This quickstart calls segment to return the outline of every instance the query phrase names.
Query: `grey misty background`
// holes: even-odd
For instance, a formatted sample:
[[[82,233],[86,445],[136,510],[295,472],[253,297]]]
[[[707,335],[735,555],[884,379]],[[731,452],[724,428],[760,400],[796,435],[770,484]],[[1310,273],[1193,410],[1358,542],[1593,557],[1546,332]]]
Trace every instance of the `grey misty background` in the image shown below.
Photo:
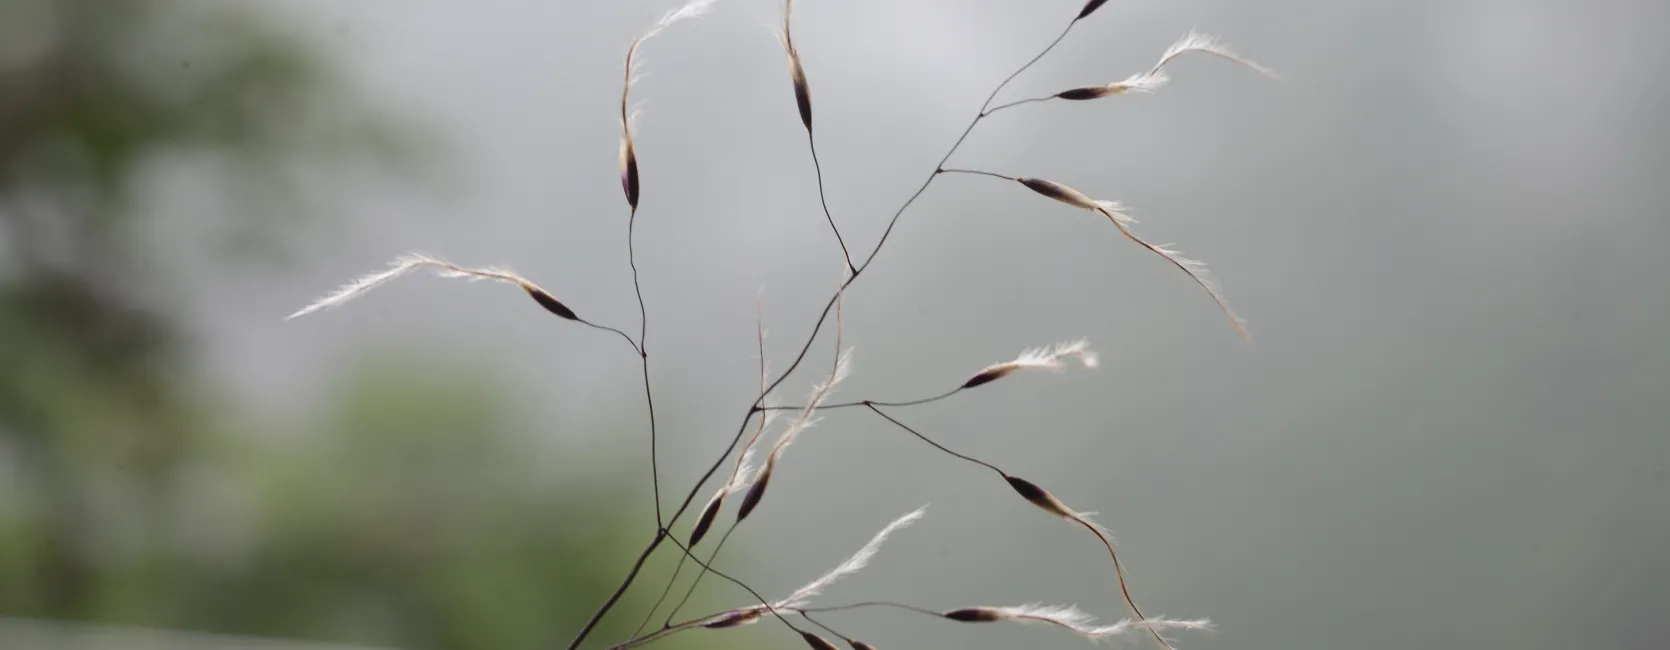
[[[1670,95],[1665,3],[1452,0],[1447,2],[1111,2],[1005,93],[1013,99],[1126,77],[1193,26],[1282,73],[1275,83],[1209,57],[1179,60],[1159,94],[1021,107],[985,120],[953,162],[956,166],[1047,178],[1129,205],[1145,233],[1208,262],[1250,325],[1257,348],[1242,346],[1199,288],[1095,218],[987,178],[945,176],[914,206],[845,305],[856,372],[837,397],[903,399],[936,393],[1025,348],[1085,336],[1104,357],[1097,371],[1020,377],[897,416],[954,448],[1036,481],[1113,528],[1145,612],[1213,618],[1218,633],[1177,635],[1180,648],[1663,647],[1670,639],[1670,427],[1669,260]],[[649,535],[641,396],[633,357],[609,336],[556,322],[504,288],[410,277],[340,310],[289,323],[282,316],[345,280],[416,248],[468,265],[510,264],[589,317],[630,330],[636,316],[625,258],[626,211],[615,175],[620,58],[627,43],[676,2],[257,1],[331,54],[362,90],[422,121],[447,148],[438,181],[421,187],[325,177],[315,214],[274,218],[333,222],[291,246],[288,266],[223,273],[194,256],[194,236],[225,216],[194,202],[190,178],[169,189],[160,241],[177,251],[197,360],[221,384],[276,418],[326,399],[334,362],[379,348],[493,367],[521,400],[510,427],[536,443],[550,474],[609,475],[589,497],[637,514]],[[638,238],[669,500],[682,494],[731,434],[754,391],[754,304],[762,295],[773,369],[786,365],[839,277],[838,252],[823,220],[781,53],[770,32],[778,2],[721,0],[714,13],[646,44],[637,142],[644,183]],[[1072,602],[1112,620],[1124,615],[1105,555],[1090,538],[1029,508],[987,473],[935,452],[870,416],[832,412],[791,451],[763,505],[719,561],[766,593],[782,593],[838,562],[893,517],[930,502],[926,519],[888,544],[872,567],[824,596],[825,603],[881,598],[932,606]],[[850,245],[864,253],[996,82],[1050,40],[1079,2],[803,1],[794,29],[811,84],[830,206]],[[883,647],[1071,647],[1080,640],[1046,629],[954,625],[877,610],[828,618],[838,629]],[[823,342],[782,395],[797,402],[830,356]],[[797,643],[772,623],[737,632],[763,643]],[[711,581],[712,602],[745,602],[745,594]]]

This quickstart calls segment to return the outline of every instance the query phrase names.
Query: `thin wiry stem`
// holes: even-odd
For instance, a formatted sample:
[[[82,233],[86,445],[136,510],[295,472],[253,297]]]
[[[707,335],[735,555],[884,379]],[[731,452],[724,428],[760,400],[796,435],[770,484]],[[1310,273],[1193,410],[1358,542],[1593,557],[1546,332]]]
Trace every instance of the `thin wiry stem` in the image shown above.
[[[864,608],[885,607],[905,610],[938,618],[942,618],[942,612],[907,604],[889,601],[866,601],[834,606],[810,607],[802,609],[800,613],[809,612],[836,612]]]
[[[635,227],[636,207],[632,207],[629,218],[628,241],[629,262],[632,272],[634,288],[640,310],[640,335],[636,347],[640,356],[645,399],[648,411],[652,477],[652,495],[658,529],[664,526],[659,486],[658,452],[656,420],[647,353],[647,310],[643,296],[639,274],[635,261]]]
[[[699,585],[702,576],[698,575],[697,579],[691,584],[679,602],[672,608],[663,624],[664,629],[669,626],[679,610],[688,603]],[[725,532],[715,546],[708,559],[710,564],[714,561],[738,526],[742,521],[733,519]]]
[[[863,264],[859,266],[854,275],[869,267],[887,240],[903,213],[932,183],[944,166],[982,119],[990,114],[989,107],[999,93],[1018,76],[1035,64],[1056,47],[1079,21],[1076,17],[1050,44],[1025,64],[1006,77],[988,96],[982,104],[978,113],[936,165],[934,170],[920,186],[893,215],[876,246]]]
[[[669,531],[664,527],[660,527],[651,543],[642,551],[625,578],[612,594],[588,620],[576,637],[567,645],[567,650],[575,650],[584,640],[602,619],[618,602],[633,582],[650,556],[669,535]]]
[[[672,575],[667,584],[641,622],[628,639],[637,639],[653,618],[672,590],[682,570],[689,558],[687,555],[681,554],[678,562]],[[662,629],[667,628],[664,623]],[[676,607],[673,611],[677,611]]]
[[[892,216],[882,236],[863,264],[855,268],[827,302],[805,343],[791,364],[752,403],[732,439],[723,452],[700,477],[671,517],[666,519],[643,553],[645,559],[670,534],[666,528],[678,520],[727,458],[732,454],[746,432],[749,421],[757,414],[763,415],[760,408],[766,396],[792,374],[805,359],[833,308],[843,292],[855,282],[876,258],[902,215],[927,188],[987,112],[988,108],[1003,88],[1055,48],[1079,21],[1076,17],[1046,48],[1003,80],[982,103],[980,111],[937,164],[934,170],[923,183]],[[577,648],[600,620],[619,600],[620,596],[636,578],[642,563],[641,559],[611,597],[599,609],[581,632],[568,646],[568,650]]]
[[[642,351],[638,344],[627,333],[615,328],[595,323],[579,318],[576,322],[604,331],[612,332],[622,337],[633,349],[634,353],[642,357]]]
[[[934,441],[918,431],[882,411],[873,404],[865,404],[869,409],[890,422],[943,452],[964,460],[986,467],[1007,478],[1008,474],[1001,469],[987,462],[953,451]]]
[[[678,546],[685,556],[695,561],[707,572],[712,573],[742,588],[760,602],[759,606],[771,614],[792,630],[802,632],[800,628],[791,623],[766,599],[754,589],[741,581],[725,573],[713,568],[707,563],[696,557],[690,549],[686,547],[677,540],[669,536],[669,538],[675,546]]]
[[[975,175],[979,175],[997,178],[1014,182],[1015,178],[1001,174],[986,171],[963,169],[941,169],[942,173],[954,173]]]
[[[905,401],[864,400],[817,405],[814,410],[819,411],[871,406],[906,407],[922,405],[946,399],[966,390],[966,387],[959,387],[944,393],[930,397]],[[765,411],[794,410],[802,410],[806,406],[783,406],[761,407]]]
[[[1013,101],[993,107],[986,111],[987,116],[1002,110],[1029,103],[1048,101],[1057,98],[1053,95],[1049,96],[1037,97]]]
[[[797,613],[803,618],[814,625],[847,642],[851,642],[852,638],[847,636],[810,616],[805,610],[799,610]]]
[[[809,128],[807,134],[809,147],[816,175],[820,204],[842,251],[843,257],[851,273],[856,274],[857,268],[853,263],[851,255],[834,221],[827,203],[821,167],[815,144],[815,138]]]

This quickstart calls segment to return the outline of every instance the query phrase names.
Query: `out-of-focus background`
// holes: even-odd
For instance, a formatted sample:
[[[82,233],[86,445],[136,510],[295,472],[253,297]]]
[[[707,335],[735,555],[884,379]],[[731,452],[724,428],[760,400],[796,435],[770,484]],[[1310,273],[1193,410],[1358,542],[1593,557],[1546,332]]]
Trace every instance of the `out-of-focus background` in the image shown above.
[[[1016,99],[1125,78],[1195,27],[1282,73],[1275,82],[1211,57],[1182,58],[1159,93],[1022,106],[985,120],[953,161],[954,166],[1053,179],[1129,206],[1146,233],[1209,262],[1252,328],[1256,347],[1242,345],[1197,287],[1096,218],[987,177],[944,176],[913,206],[844,305],[855,372],[836,399],[908,399],[937,393],[1026,348],[1084,336],[1103,356],[1100,369],[1016,377],[896,416],[949,446],[1042,484],[1111,527],[1147,613],[1213,618],[1217,632],[1176,634],[1183,648],[1661,648],[1670,642],[1670,328],[1670,184],[1669,5],[1646,1],[1238,2],[1110,1],[1004,95]],[[620,338],[553,318],[507,287],[411,276],[340,309],[285,322],[296,307],[409,249],[519,270],[598,323],[637,328],[615,164],[622,54],[674,1],[3,0],[0,8],[0,648],[549,648],[567,642],[654,531],[638,360]],[[728,440],[757,390],[755,304],[762,303],[772,369],[786,368],[841,274],[773,27],[775,0],[719,0],[712,15],[676,26],[643,47],[637,141],[644,185],[638,232],[666,495],[675,504]],[[719,565],[767,594],[780,595],[837,563],[893,518],[927,502],[927,516],[819,602],[889,599],[930,607],[1072,602],[1111,621],[1125,615],[1104,551],[1090,537],[1024,504],[990,473],[937,452],[863,411],[829,412],[785,458],[761,507],[725,546]],[[810,79],[829,205],[849,244],[864,255],[998,80],[1041,49],[1080,8],[1079,1],[803,0],[794,36]],[[1060,630],[955,625],[895,611],[854,611],[823,621],[880,647],[1078,647]],[[594,639],[616,642],[641,620],[674,563],[664,552]],[[667,647],[763,647],[801,642],[773,622],[665,641]],[[834,341],[822,338],[781,396],[796,403],[828,365]],[[686,614],[750,603],[740,589],[708,579]]]

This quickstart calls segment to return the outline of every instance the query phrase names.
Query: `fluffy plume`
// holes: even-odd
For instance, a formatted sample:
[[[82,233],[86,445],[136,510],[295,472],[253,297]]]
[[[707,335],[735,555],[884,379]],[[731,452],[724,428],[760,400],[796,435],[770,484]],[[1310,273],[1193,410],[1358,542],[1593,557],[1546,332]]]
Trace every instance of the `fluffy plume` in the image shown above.
[[[814,386],[810,396],[800,413],[778,438],[771,449],[763,465],[755,477],[738,511],[738,520],[746,518],[758,504],[783,452],[795,441],[802,432],[816,423],[813,414],[832,393],[835,386],[849,376],[851,350],[841,350],[843,335],[842,294],[838,292],[835,301],[835,343],[838,353],[829,377],[824,381]]]
[[[772,605],[772,609],[796,609],[804,607],[810,599],[835,582],[864,568],[886,540],[893,533],[910,525],[921,518],[927,506],[923,506],[895,520],[875,535],[867,544],[841,564],[826,574],[800,588],[782,600]]]
[[[345,284],[335,291],[288,316],[286,320],[338,306],[362,295],[380,285],[418,269],[431,268],[441,277],[497,281],[515,285],[522,289],[542,307],[560,317],[571,320],[580,320],[574,312],[541,287],[503,267],[467,268],[419,253],[411,253],[399,257],[392,261],[387,269],[367,274]]]
[[[637,68],[636,53],[642,44],[676,22],[706,13],[711,7],[715,0],[691,0],[680,7],[667,13],[647,32],[633,40],[626,55],[625,76],[621,97],[620,114],[622,134],[619,152],[620,173],[623,190],[630,207],[636,211],[640,190],[639,174],[632,133],[633,115],[629,107],[630,92],[635,81]]]
[[[1186,53],[1196,52],[1213,55],[1241,65],[1261,74],[1274,78],[1278,77],[1274,71],[1237,54],[1210,36],[1191,31],[1168,48],[1153,67],[1146,71],[1132,75],[1121,81],[1103,85],[1075,88],[1056,94],[1057,98],[1071,100],[1087,100],[1131,92],[1152,92],[1167,83],[1170,79],[1163,68],[1173,60]]]
[[[760,389],[763,394],[761,402],[760,421],[755,433],[745,445],[726,484],[720,487],[705,506],[692,530],[688,545],[695,546],[710,529],[726,497],[749,487],[749,480],[752,476],[755,447],[761,436],[780,412],[771,408],[777,406],[778,401],[773,393],[767,393],[769,369],[765,354],[766,331],[763,324],[763,307],[757,299],[756,319],[759,361]],[[749,491],[751,496],[745,498],[741,512],[751,512],[763,494],[764,487]]]
[[[946,618],[962,622],[1000,622],[1043,623],[1065,628],[1094,641],[1102,641],[1138,630],[1145,630],[1156,633],[1161,630],[1176,629],[1205,630],[1212,628],[1208,620],[1149,619],[1145,621],[1121,620],[1111,625],[1096,625],[1093,616],[1073,606],[1044,605],[1035,603],[1026,605],[1002,607],[976,607],[953,610],[941,615]]]
[[[1155,245],[1138,236],[1130,227],[1137,221],[1125,213],[1123,207],[1116,202],[1095,200],[1070,187],[1048,180],[1024,177],[1013,179],[1039,194],[1069,205],[1097,213],[1107,218],[1125,237],[1165,259],[1184,272],[1207,292],[1223,312],[1238,335],[1249,342],[1250,336],[1245,326],[1245,322],[1231,307],[1219,284],[1208,271],[1204,263],[1184,257],[1178,251],[1168,248],[1169,245]]]
[[[965,389],[976,387],[1004,377],[1018,371],[1032,369],[1047,370],[1059,372],[1065,367],[1064,360],[1075,357],[1087,368],[1095,368],[1098,364],[1098,358],[1095,352],[1089,349],[1086,341],[1080,340],[1056,345],[1053,349],[1039,348],[1025,351],[1014,360],[990,366],[982,370],[961,387]]]

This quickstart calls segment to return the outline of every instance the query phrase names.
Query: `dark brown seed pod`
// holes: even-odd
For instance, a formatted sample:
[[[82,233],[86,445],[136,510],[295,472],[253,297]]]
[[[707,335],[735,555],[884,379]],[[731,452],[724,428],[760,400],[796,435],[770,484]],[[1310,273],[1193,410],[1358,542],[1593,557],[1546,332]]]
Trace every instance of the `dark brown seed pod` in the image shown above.
[[[784,21],[780,39],[789,60],[791,75],[798,111],[804,126],[810,132],[812,128],[812,112],[809,87],[797,50],[792,40],[791,21],[793,0],[786,0],[784,7]]]
[[[566,319],[576,321],[580,320],[576,313],[549,294],[539,288],[531,286],[523,286],[524,290],[542,307],[553,314]]]
[[[630,208],[635,211],[638,205],[640,190],[639,172],[633,144],[629,135],[622,138],[620,159],[622,187]]]
[[[852,640],[848,641],[854,650],[877,650],[874,646],[860,641]]]
[[[801,635],[808,645],[815,650],[840,650],[833,643],[816,635],[806,632],[801,632]]]
[[[737,518],[739,522],[746,518],[758,505],[768,485],[771,474],[768,467],[750,487],[739,507]]]
[[[692,530],[689,537],[688,546],[692,548],[698,544],[710,529],[721,509],[725,494],[722,490],[711,500],[703,510]]]
[[[976,387],[1002,378],[1016,371],[1019,367],[1012,364],[1002,364],[982,371],[970,379],[961,386],[962,390]]]
[[[1081,20],[1087,17],[1107,2],[1107,0],[1089,0],[1078,15],[1075,20]]]
[[[1104,97],[1114,92],[1106,86],[1087,86],[1063,91],[1055,95],[1056,98],[1070,100],[1089,100]]]
[[[756,622],[764,614],[762,609],[747,609],[730,612],[710,622],[703,624],[703,628],[714,629],[723,629],[742,626]]]
[[[1032,504],[1054,515],[1076,521],[1079,516],[1062,502],[1047,491],[1033,483],[1014,476],[1005,476],[1007,481],[1015,491]]]
[[[1094,211],[1099,209],[1098,204],[1087,196],[1076,190],[1056,182],[1040,179],[1023,177],[1014,179],[1036,192],[1042,195],[1067,204],[1084,209]]]
[[[797,56],[792,54],[792,75],[798,111],[805,127],[809,132],[812,128],[812,110],[808,84],[804,72]]]
[[[990,608],[978,607],[971,607],[944,612],[940,615],[947,619],[962,622],[993,622],[1003,620],[1003,617],[999,611]]]

